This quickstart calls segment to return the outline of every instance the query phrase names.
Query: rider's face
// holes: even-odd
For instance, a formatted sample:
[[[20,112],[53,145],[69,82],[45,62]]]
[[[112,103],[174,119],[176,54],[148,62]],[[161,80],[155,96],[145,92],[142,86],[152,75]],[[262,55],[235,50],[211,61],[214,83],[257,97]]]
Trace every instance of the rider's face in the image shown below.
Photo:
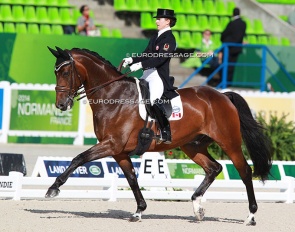
[[[170,20],[166,18],[157,18],[156,21],[156,23],[158,31],[159,31],[169,26],[170,22]]]

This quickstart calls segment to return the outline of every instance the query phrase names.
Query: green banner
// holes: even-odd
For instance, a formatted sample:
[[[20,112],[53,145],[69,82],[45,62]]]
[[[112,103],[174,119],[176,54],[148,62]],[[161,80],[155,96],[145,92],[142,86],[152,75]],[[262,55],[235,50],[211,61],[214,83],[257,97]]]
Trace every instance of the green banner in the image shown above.
[[[205,175],[203,168],[196,164],[192,163],[184,163],[178,162],[180,163],[167,163],[171,178],[174,179],[194,179],[195,175]],[[224,179],[224,175],[222,171],[217,177],[216,179]]]
[[[11,97],[11,109],[10,130],[23,130],[46,131],[60,131],[73,132],[78,130],[79,104],[78,102],[75,102],[76,105],[70,110],[65,111],[61,111],[55,107],[55,91],[37,90],[12,90]]]
[[[25,83],[46,83],[51,84],[55,83],[55,79],[53,67],[55,62],[55,57],[48,51],[47,46],[53,47],[57,46],[63,49],[81,48],[85,48],[96,52],[106,59],[110,61],[114,66],[118,66],[121,60],[126,57],[143,51],[148,43],[147,39],[116,38],[94,37],[90,37],[75,35],[41,35],[0,33],[0,44],[2,45],[0,51],[0,80],[6,80],[10,82]],[[262,49],[254,48],[244,48],[242,53],[239,57],[238,62],[243,63],[253,63],[251,67],[242,65],[235,68],[234,81],[239,82],[255,82],[259,84],[261,73],[261,69]],[[276,91],[280,91],[281,87],[275,79],[275,77],[283,84],[287,92],[295,91],[294,84],[290,81],[280,67],[268,53],[266,59],[268,68],[272,73],[266,71],[266,80],[271,83],[273,87]],[[292,76],[295,78],[295,68],[292,57],[294,57],[295,51],[295,47],[275,46],[267,46],[270,50]],[[143,71],[137,71],[134,76],[140,77]],[[256,84],[248,87],[259,88]]]
[[[295,178],[295,165],[290,165],[284,164],[283,167],[284,171],[286,176],[290,176]]]
[[[134,53],[142,52],[148,44],[148,40],[146,39],[115,38],[95,37],[90,37],[74,35],[66,35],[62,36],[58,35],[50,35],[16,34],[0,34],[0,44],[2,45],[0,51],[0,80],[6,80],[10,82],[25,83],[55,84],[54,66],[56,59],[50,52],[47,47],[48,46],[55,49],[55,45],[63,49],[84,48],[96,52],[117,67],[124,58]],[[138,71],[131,75],[139,77],[142,73],[142,71]]]
[[[232,164],[226,164],[226,167],[228,172],[229,178],[230,180],[234,180],[241,179],[239,174],[234,165]],[[277,164],[273,164],[271,169],[270,171],[270,175],[268,177],[269,180],[281,180],[281,176],[278,165]],[[254,166],[250,165],[252,169],[254,168],[252,167]],[[255,179],[259,179],[257,178],[252,178]]]

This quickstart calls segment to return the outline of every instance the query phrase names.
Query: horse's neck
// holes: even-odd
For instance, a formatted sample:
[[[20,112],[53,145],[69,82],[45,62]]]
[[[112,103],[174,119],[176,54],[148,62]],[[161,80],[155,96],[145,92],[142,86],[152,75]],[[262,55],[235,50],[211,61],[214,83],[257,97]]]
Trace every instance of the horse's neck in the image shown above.
[[[87,97],[93,112],[94,113],[96,114],[105,109],[108,110],[113,110],[115,104],[116,108],[120,108],[132,100],[136,100],[138,97],[138,93],[135,80],[134,81],[126,79],[122,79],[111,83],[104,87],[96,91],[92,94],[89,94]],[[87,86],[88,90],[94,87],[95,86]],[[85,89],[87,93],[87,88],[85,88]]]

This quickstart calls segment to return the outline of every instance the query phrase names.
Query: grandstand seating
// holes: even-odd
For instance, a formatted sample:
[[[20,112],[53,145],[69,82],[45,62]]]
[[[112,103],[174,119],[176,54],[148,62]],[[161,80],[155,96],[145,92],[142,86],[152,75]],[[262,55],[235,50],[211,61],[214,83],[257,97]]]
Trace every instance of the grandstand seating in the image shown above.
[[[288,38],[282,37],[281,40],[281,45],[286,46],[290,46],[290,40]]]
[[[64,35],[63,26],[75,26],[79,17],[81,16],[79,9],[70,5],[68,0],[2,0],[0,3],[0,33],[16,33],[45,34],[49,35],[51,34]],[[102,36],[122,38],[122,34],[119,29],[115,29],[106,33],[104,28],[103,31]],[[94,12],[90,9],[90,16],[94,18]],[[134,0],[128,0],[129,4],[133,4]],[[100,24],[94,24],[99,27],[103,25]]]
[[[33,34],[39,34],[40,33],[39,30],[38,24],[33,23],[29,24],[28,25],[28,29],[27,27],[28,33]]]
[[[128,12],[131,14],[135,13],[140,15],[140,25],[143,30],[155,30],[155,21],[154,16],[157,8],[171,8],[175,10],[178,21],[173,30],[177,32],[177,41],[181,48],[194,48],[193,43],[187,41],[189,37],[194,41],[194,36],[199,35],[204,30],[208,28],[212,30],[214,39],[220,45],[219,37],[221,32],[230,20],[231,15],[235,4],[233,0],[226,1],[218,0],[114,0],[114,9],[118,12]],[[37,24],[39,33],[50,34],[54,34],[54,30],[57,34],[61,34],[60,27],[69,25],[75,26],[78,18],[81,15],[78,8],[70,5],[68,0],[2,0],[0,3],[0,32],[13,31],[13,27],[17,33],[37,33],[36,27],[29,24]],[[243,17],[247,24],[247,36],[245,40],[250,43],[265,43],[273,45],[277,44],[287,46],[291,42],[286,38],[275,38],[271,35],[265,33],[262,22],[258,19],[253,20]],[[121,31],[117,29],[109,30],[102,27],[101,36],[112,37],[122,37]],[[256,0],[259,2],[295,4],[295,0]],[[11,24],[5,26],[4,23],[14,23],[12,27]],[[94,12],[90,10],[90,14],[93,18]],[[29,26],[35,30],[28,30]],[[95,24],[100,27],[104,25]],[[57,30],[54,25],[59,26]],[[4,26],[9,29],[4,30]],[[179,41],[184,38],[183,42]]]
[[[257,0],[257,2],[264,3],[279,4],[295,4],[295,0]]]
[[[48,35],[52,34],[52,31],[50,25],[45,24],[41,24],[43,25],[40,25],[40,34],[44,34]]]
[[[17,23],[16,26],[16,33],[23,34],[27,34],[28,33],[27,28],[25,23]]]
[[[3,31],[3,25],[4,24],[0,23],[0,33],[4,32]]]
[[[113,29],[112,32],[112,37],[117,38],[122,38],[122,36],[123,38],[122,33],[120,29]]]
[[[15,33],[16,32],[15,25],[12,23],[7,23],[9,22],[5,23],[4,22],[3,31],[3,32],[10,33]]]
[[[235,1],[207,0],[142,0],[138,1],[132,0],[114,0],[114,8],[118,13],[122,12],[132,14],[136,12],[136,14],[140,13],[140,25],[143,30],[156,30],[155,25],[155,20],[152,18],[156,11],[156,9],[160,7],[165,8],[170,8],[174,9],[177,18],[177,22],[173,30],[175,33],[179,49],[180,48],[188,49],[195,48],[197,42],[188,42],[189,38],[192,39],[194,31],[200,33],[206,29],[210,29],[213,33],[214,41],[220,45],[220,34],[231,19],[232,12],[235,5]],[[247,37],[244,39],[249,43],[259,43],[273,45],[277,44],[280,45],[291,43],[285,38],[279,43],[279,38],[274,38],[270,34],[265,33],[262,22],[260,19],[251,20],[245,16],[242,16],[247,25]],[[271,2],[275,0],[267,0]]]

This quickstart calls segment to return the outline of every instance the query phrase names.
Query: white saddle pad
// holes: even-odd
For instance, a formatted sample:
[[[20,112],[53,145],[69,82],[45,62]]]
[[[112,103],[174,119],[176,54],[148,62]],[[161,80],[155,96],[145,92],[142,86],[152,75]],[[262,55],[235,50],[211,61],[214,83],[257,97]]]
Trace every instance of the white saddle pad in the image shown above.
[[[183,107],[180,95],[171,100],[172,109],[172,113],[168,121],[179,120],[183,117]],[[139,106],[139,112],[142,119],[145,120],[147,112],[146,111],[145,105],[142,99],[142,95],[140,90],[139,81],[137,78],[133,78],[137,81],[136,82],[139,95],[139,100],[138,98]],[[149,117],[148,121],[149,120],[150,121],[153,119]]]

